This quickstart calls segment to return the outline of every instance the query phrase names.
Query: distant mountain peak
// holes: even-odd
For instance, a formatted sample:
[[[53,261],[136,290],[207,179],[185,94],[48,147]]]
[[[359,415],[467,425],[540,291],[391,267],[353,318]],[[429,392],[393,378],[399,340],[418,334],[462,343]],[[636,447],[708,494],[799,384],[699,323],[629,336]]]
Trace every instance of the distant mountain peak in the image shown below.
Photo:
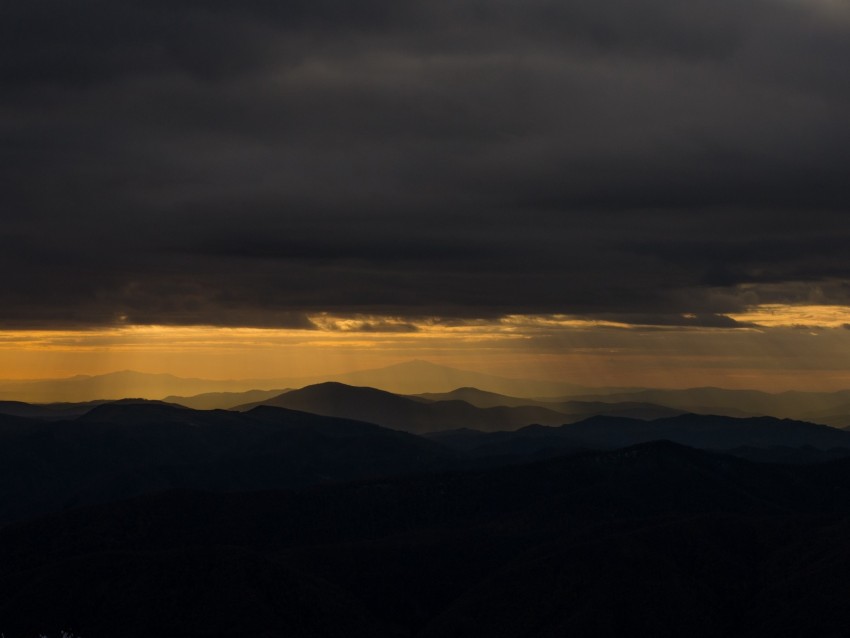
[[[119,421],[128,418],[134,421],[154,418],[158,420],[168,417],[184,418],[184,415],[192,411],[187,407],[155,400],[135,399],[124,399],[101,404],[93,408],[77,419],[83,421]]]
[[[343,392],[360,394],[367,393],[396,396],[394,394],[374,387],[349,384],[336,381],[327,381],[322,383],[312,384],[304,387],[299,390],[294,390],[290,393],[318,392],[327,391],[339,393]]]

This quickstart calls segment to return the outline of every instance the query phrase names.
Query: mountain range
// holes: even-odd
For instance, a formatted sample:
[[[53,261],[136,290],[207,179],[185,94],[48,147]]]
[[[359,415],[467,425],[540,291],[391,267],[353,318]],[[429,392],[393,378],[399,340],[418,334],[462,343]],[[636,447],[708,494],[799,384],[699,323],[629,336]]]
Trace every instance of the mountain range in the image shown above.
[[[443,446],[412,435],[353,420],[331,418],[265,406],[243,413],[223,411],[200,411],[159,403],[116,402],[100,405],[74,420],[43,421],[0,415],[0,523],[76,506],[109,501],[164,489],[185,488],[228,491],[293,487],[345,480],[454,467],[454,454]]]
[[[757,406],[762,395],[705,389],[596,395],[526,398],[468,387],[408,395],[328,381],[295,389],[167,396],[169,401],[129,399],[35,405],[18,401],[0,402],[0,635],[21,638],[70,632],[83,638],[296,636],[401,638],[647,635],[746,638],[847,635],[850,555],[843,540],[850,531],[850,431],[795,419],[694,414],[682,408],[690,401],[711,405]],[[839,394],[787,398],[783,409],[807,409],[824,398],[827,412],[842,408]],[[182,401],[203,407],[254,398],[230,410],[188,408]],[[678,400],[678,408],[636,399]]]
[[[258,388],[287,387],[272,380],[249,379],[243,380],[215,380],[179,377],[169,374],[152,374],[126,370],[100,375],[82,375],[59,379],[0,381],[0,400],[21,401],[36,403],[80,402],[121,399],[129,396],[150,399],[161,399],[169,395],[194,395],[207,392],[228,391],[246,391]]]
[[[506,465],[553,456],[619,448],[662,439],[710,450],[725,450],[749,458],[774,459],[779,453],[786,462],[806,462],[850,456],[850,432],[816,424],[765,417],[744,419],[688,414],[646,421],[619,417],[598,416],[554,427],[537,424],[497,431],[450,429],[456,419],[492,428],[502,420],[541,414],[541,408],[477,408],[461,401],[422,402],[373,389],[324,384],[282,394],[280,398],[295,397],[287,406],[247,406],[243,411],[197,410],[161,402],[132,400],[101,403],[79,416],[60,420],[0,415],[0,523],[75,507],[175,488],[232,491],[289,488],[407,473]],[[327,415],[303,411],[316,397],[328,402]],[[389,416],[379,425],[364,421],[367,411],[373,408]],[[409,432],[425,433],[426,439]]]
[[[595,395],[595,400],[538,400],[501,395],[472,388],[461,388],[445,393],[432,393],[404,396],[366,387],[356,387],[334,382],[328,382],[282,393],[278,396],[232,407],[236,410],[246,410],[263,404],[373,422],[384,426],[416,433],[422,433],[465,428],[482,431],[514,430],[526,425],[561,425],[581,421],[593,416],[603,416],[650,421],[687,414],[705,414],[709,416],[730,416],[734,418],[753,418],[748,411],[730,408],[728,404],[738,397],[747,398],[752,392],[723,391],[719,397],[727,399],[726,407],[710,413],[712,406],[691,411],[686,397],[694,398],[701,404],[716,392],[686,391],[661,391],[611,395],[616,399],[645,398],[670,399],[677,407],[646,402],[602,400],[605,395]],[[813,405],[824,396],[797,393],[788,401],[796,401],[795,405]],[[762,393],[754,393],[761,400]],[[804,395],[804,402],[797,394]],[[831,394],[826,396],[838,400]]]
[[[707,415],[683,414],[677,416],[647,421],[616,417],[598,416],[558,427],[531,425],[518,430],[488,433],[470,429],[431,433],[428,438],[467,455],[493,457],[540,457],[590,449],[615,449],[658,440],[666,440],[701,449],[723,451],[757,459],[756,450],[761,450],[763,456],[767,457],[767,451],[794,450],[831,451],[836,458],[850,456],[850,432],[818,424],[768,417],[737,418]],[[786,462],[795,462],[794,455],[788,453]],[[823,456],[815,453],[809,455],[819,460]]]
[[[356,387],[334,382],[329,382],[283,393],[276,397],[258,402],[235,407],[237,411],[249,410],[261,405],[274,406],[331,416],[361,420],[404,431],[419,433],[467,427],[488,431],[515,429],[531,423],[560,424],[567,420],[564,414],[550,409],[534,406],[507,407],[503,406],[480,408],[461,400],[443,401],[422,401],[367,387]]]
[[[850,426],[850,390],[831,392],[811,392],[789,391],[774,394],[752,390],[735,390],[707,387],[678,390],[656,389],[644,389],[625,392],[607,392],[567,396],[564,400],[573,400],[612,403],[629,402],[648,402],[698,413],[721,414],[731,416],[772,416],[780,418],[792,418],[822,422],[826,425]]]
[[[556,381],[512,379],[453,368],[419,360],[414,360],[381,368],[321,376],[257,379],[215,380],[177,377],[169,374],[151,374],[132,371],[123,371],[91,376],[83,375],[60,379],[26,380],[0,380],[0,400],[22,401],[36,403],[76,402],[133,397],[160,399],[190,398],[200,394],[246,392],[254,390],[272,390],[278,388],[298,388],[330,380],[348,384],[374,387],[397,393],[444,392],[463,386],[473,386],[494,392],[517,393],[528,396],[597,392],[605,389],[572,385]],[[224,405],[207,398],[206,409],[229,407],[236,404]],[[253,399],[247,398],[238,402],[245,403]]]
[[[370,387],[431,402],[460,400],[481,408],[506,407],[518,408],[535,407],[584,418],[594,414],[652,419],[683,413],[713,414],[736,417],[769,416],[802,420],[838,427],[850,426],[850,390],[834,392],[794,392],[770,393],[752,390],[734,390],[718,388],[663,389],[586,387],[557,382],[507,378],[457,369],[424,361],[410,361],[382,368],[322,377],[298,377],[274,379],[213,380],[180,378],[172,375],[125,371],[96,376],[80,376],[63,379],[24,381],[0,381],[0,413],[14,413],[13,402],[48,404],[59,412],[72,407],[52,405],[59,403],[84,403],[133,397],[162,400],[198,409],[229,409],[246,404],[270,401],[290,388],[302,388],[328,381],[363,387]]]

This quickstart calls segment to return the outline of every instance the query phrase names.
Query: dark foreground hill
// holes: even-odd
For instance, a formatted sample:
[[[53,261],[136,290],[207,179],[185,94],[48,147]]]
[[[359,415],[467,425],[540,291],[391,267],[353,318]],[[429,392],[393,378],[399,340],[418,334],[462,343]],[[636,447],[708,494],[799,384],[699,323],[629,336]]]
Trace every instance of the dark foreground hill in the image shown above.
[[[299,491],[218,494],[176,491],[73,511],[0,529],[0,631],[11,638],[68,630],[88,638],[160,636],[207,637],[461,637],[515,638],[556,636],[769,637],[850,636],[848,520],[850,513],[850,462],[795,467],[758,464],[667,443],[653,443],[617,451],[554,459],[530,465],[317,487]]]
[[[245,412],[195,410],[158,402],[106,402],[74,420],[46,422],[0,415],[0,523],[74,507],[175,488],[233,491],[303,487],[316,484],[416,472],[502,465],[569,453],[619,448],[643,442],[666,439],[699,448],[723,450],[761,461],[811,462],[850,456],[850,432],[824,426],[769,418],[749,419],[687,415],[651,421],[600,416],[560,427],[530,426],[518,430],[487,433],[467,429],[431,434],[433,440],[363,422],[265,406]],[[375,390],[379,395],[378,407],[398,400],[403,407],[419,403]],[[491,413],[460,403],[479,415]],[[356,389],[355,397],[364,398],[364,389]],[[447,404],[420,404],[429,409]]]
[[[412,435],[357,421],[331,418],[265,406],[243,413],[223,411],[196,411],[163,403],[105,403],[73,421],[44,422],[0,415],[0,523],[80,505],[103,502],[164,489],[247,490],[305,486],[313,484],[453,467],[453,455],[440,445]]]
[[[600,416],[557,427],[534,425],[512,431],[488,433],[467,429],[429,434],[429,438],[467,455],[481,457],[524,457],[545,456],[569,451],[592,449],[614,449],[651,441],[666,440],[704,449],[737,452],[755,459],[772,460],[779,458],[788,462],[819,460],[827,452],[837,457],[850,455],[850,431],[805,422],[768,417],[744,418],[705,415],[686,414],[649,421],[635,419]]]

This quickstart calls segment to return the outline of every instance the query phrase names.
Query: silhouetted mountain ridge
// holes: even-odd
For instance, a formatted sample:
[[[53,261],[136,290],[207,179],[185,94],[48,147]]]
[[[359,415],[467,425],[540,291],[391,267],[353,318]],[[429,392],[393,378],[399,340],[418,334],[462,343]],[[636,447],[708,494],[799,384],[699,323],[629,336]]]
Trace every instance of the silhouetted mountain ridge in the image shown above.
[[[555,411],[533,406],[478,408],[463,401],[446,401],[424,402],[373,388],[351,386],[335,382],[328,382],[286,392],[274,398],[257,403],[237,406],[237,410],[247,410],[260,405],[270,405],[330,416],[361,420],[404,431],[420,433],[465,427],[487,430],[513,429],[535,422],[558,424],[565,422],[565,416]]]
[[[536,407],[559,412],[574,420],[600,414],[646,419],[653,419],[681,414],[686,411],[652,403],[628,402],[613,403],[598,401],[558,401],[515,397],[482,391],[476,388],[464,387],[445,393],[426,393],[410,396],[414,398],[431,401],[444,401],[461,400],[480,408],[501,407]]]
[[[116,403],[99,406],[74,421],[42,422],[7,416],[0,417],[0,522],[61,509],[68,506],[107,501],[142,493],[178,487],[219,490],[238,490],[304,486],[317,483],[453,467],[455,457],[443,447],[412,435],[357,421],[332,418],[267,406],[245,413],[226,411],[202,411],[156,403]]]
[[[146,423],[185,422],[189,409],[183,406],[159,401],[140,399],[124,399],[101,403],[78,417],[75,421],[82,422]]]
[[[764,449],[782,447],[788,450],[807,447],[819,450],[850,448],[850,432],[816,424],[770,417],[761,417],[740,419],[720,416],[685,414],[651,421],[605,416],[596,416],[579,422],[556,427],[533,425],[511,432],[486,433],[468,429],[458,431],[429,434],[429,438],[466,454],[477,456],[525,457],[555,454],[586,449],[604,449],[619,448],[657,440],[666,440],[698,448],[714,450],[728,450],[740,448]]]
[[[164,398],[163,401],[177,404],[197,410],[228,409],[241,405],[253,402],[258,402],[275,397],[289,390],[287,389],[275,389],[271,390],[252,390],[241,392],[218,392],[204,393],[188,397],[171,395]]]
[[[811,392],[789,391],[774,394],[753,390],[735,390],[713,387],[679,389],[646,389],[624,392],[611,392],[564,397],[564,400],[595,401],[608,403],[641,402],[657,404],[692,412],[710,413],[733,416],[739,416],[743,414],[773,416],[779,418],[806,419],[810,416],[839,409],[850,404],[850,390],[831,392]]]
[[[476,386],[487,390],[509,394],[513,392],[529,396],[553,395],[607,391],[603,388],[593,388],[568,384],[556,381],[505,378],[489,374],[458,369],[420,360],[414,360],[379,368],[330,375],[265,379],[232,379],[228,380],[184,378],[162,373],[148,373],[126,370],[97,375],[81,375],[58,379],[24,380],[0,380],[0,399],[18,400],[39,403],[66,401],[76,402],[92,400],[115,399],[130,395],[154,399],[192,398],[202,394],[255,392],[279,388],[298,388],[327,381],[335,381],[353,385],[377,387],[390,391],[411,394],[424,391],[443,392],[462,386]],[[217,404],[215,398],[209,396],[198,401],[212,401],[214,405],[194,405],[188,407],[232,407],[235,403],[226,406]]]

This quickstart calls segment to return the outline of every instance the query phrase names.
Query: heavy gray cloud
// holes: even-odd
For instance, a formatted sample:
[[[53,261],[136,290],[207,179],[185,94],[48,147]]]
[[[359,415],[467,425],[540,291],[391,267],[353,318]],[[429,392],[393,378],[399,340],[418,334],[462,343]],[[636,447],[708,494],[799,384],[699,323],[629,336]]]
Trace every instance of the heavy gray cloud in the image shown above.
[[[735,326],[722,316],[756,303],[848,303],[850,171],[850,85],[844,80],[850,60],[850,8],[831,0],[651,1],[460,0],[341,2],[335,0],[280,2],[33,0],[0,8],[0,185],[2,192],[0,324],[7,326],[97,325],[123,321],[146,323],[310,326],[304,313],[318,312],[487,318],[512,313],[566,313],[638,323]]]

